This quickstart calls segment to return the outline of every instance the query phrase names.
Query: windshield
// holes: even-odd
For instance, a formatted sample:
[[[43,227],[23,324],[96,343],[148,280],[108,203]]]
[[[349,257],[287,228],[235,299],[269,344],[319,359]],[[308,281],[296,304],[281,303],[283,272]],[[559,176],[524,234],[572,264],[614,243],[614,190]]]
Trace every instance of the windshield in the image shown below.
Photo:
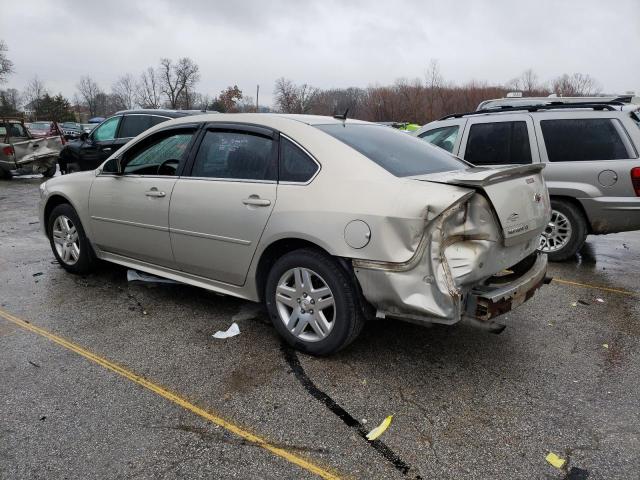
[[[415,137],[406,134],[392,128],[373,124],[350,124],[315,125],[321,130],[346,144],[388,171],[395,176],[402,177],[462,169],[468,168],[468,164],[456,157]]]
[[[47,123],[32,123],[30,127],[31,130],[46,130],[49,128],[49,124]]]

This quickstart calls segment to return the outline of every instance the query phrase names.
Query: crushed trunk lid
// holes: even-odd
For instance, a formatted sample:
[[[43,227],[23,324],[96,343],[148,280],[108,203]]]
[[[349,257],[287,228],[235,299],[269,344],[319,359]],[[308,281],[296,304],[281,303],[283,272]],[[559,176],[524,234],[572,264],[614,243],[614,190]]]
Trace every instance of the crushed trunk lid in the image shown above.
[[[505,245],[511,245],[525,241],[541,233],[550,216],[550,203],[547,190],[542,175],[543,164],[530,164],[532,165],[509,166],[495,168],[475,167],[464,170],[453,171],[429,174],[411,177],[416,180],[470,187],[483,192],[491,202],[501,226]]]

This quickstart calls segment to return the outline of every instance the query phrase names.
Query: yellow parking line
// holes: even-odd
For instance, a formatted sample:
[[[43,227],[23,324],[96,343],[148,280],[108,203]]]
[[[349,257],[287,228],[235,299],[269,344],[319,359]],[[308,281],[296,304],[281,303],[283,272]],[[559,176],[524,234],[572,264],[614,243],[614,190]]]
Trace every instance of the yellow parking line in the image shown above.
[[[128,379],[191,412],[205,419],[250,442],[255,444],[295,465],[324,479],[340,479],[338,475],[307,460],[284,449],[269,443],[268,441],[192,403],[178,395],[156,384],[73,343],[0,309],[0,317],[24,329],[37,334],[69,350],[74,352],[123,377]]]
[[[553,282],[575,286],[600,290],[631,296],[640,296],[640,293],[619,289],[582,283],[561,279],[553,277]]]

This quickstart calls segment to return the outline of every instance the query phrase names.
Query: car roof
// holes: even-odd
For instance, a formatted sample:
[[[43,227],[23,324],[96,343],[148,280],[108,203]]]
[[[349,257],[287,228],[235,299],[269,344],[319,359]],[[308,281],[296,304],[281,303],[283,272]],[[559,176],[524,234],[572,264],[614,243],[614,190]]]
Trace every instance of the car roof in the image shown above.
[[[221,122],[244,123],[262,125],[278,129],[278,125],[295,122],[296,124],[315,125],[340,124],[366,124],[378,126],[382,128],[387,128],[375,123],[352,119],[343,120],[328,116],[297,114],[267,113],[202,113],[198,115],[181,116],[172,121],[175,124],[199,122]],[[158,127],[162,126],[167,124],[160,124]]]
[[[130,109],[128,110],[122,110],[115,113],[115,115],[142,114],[164,116],[172,118],[178,118],[191,115],[198,115],[204,113],[218,113],[213,111],[189,110],[156,109]]]

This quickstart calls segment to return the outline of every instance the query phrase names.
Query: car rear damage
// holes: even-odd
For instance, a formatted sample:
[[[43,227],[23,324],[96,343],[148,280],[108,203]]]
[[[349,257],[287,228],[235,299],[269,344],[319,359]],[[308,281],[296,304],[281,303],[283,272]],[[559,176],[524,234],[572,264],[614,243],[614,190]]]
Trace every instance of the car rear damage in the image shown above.
[[[362,260],[353,260],[354,270],[366,299],[375,307],[378,317],[395,317],[419,323],[453,324],[465,318],[479,326],[498,328],[492,320],[516,307],[531,297],[545,281],[547,262],[546,255],[537,252],[538,238],[550,216],[550,202],[541,172],[541,164],[497,169],[472,168],[467,170],[412,177],[416,181],[454,185],[468,188],[466,194],[426,224],[422,237],[411,258],[407,262],[397,263]]]

